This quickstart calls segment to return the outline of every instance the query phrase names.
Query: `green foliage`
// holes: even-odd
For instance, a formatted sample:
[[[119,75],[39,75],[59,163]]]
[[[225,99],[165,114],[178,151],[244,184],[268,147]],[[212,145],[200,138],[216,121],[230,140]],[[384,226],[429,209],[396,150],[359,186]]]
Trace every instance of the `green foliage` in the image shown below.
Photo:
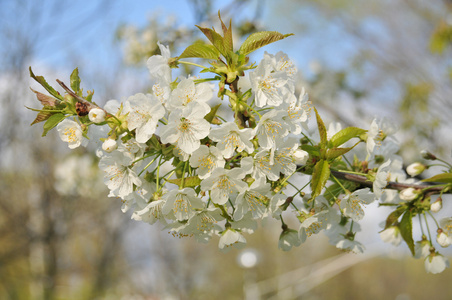
[[[241,46],[239,50],[239,54],[247,55],[256,50],[264,46],[269,44],[283,39],[294,34],[282,34],[278,32],[274,31],[263,31],[261,32],[257,32],[250,35],[244,42]]]
[[[330,176],[330,166],[327,161],[323,160],[319,160],[316,164],[313,171],[311,183],[312,197],[313,199],[319,195],[321,194],[323,188],[327,182]]]
[[[51,95],[60,100],[63,100],[63,98],[60,94],[59,92],[58,92],[51,86],[47,83],[43,76],[35,76],[30,66],[29,68],[30,76],[36,81],[44,87]]]
[[[452,173],[444,173],[442,174],[438,174],[432,177],[422,180],[424,182],[436,182],[447,183],[452,184]]]
[[[355,127],[348,127],[344,129],[343,129],[338,132],[330,139],[330,143],[331,147],[337,147],[345,143],[351,139],[356,137],[360,137],[363,134],[367,132],[367,130]]]
[[[178,185],[179,187],[182,183],[183,181],[183,186],[186,187],[195,187],[201,184],[201,179],[197,176],[192,176],[190,177],[181,178],[171,179],[167,181],[170,183],[172,183]]]
[[[54,114],[53,114],[48,118],[43,127],[44,130],[42,136],[46,136],[49,131],[55,127],[62,121],[67,117],[62,113],[56,113]]]
[[[197,42],[197,43],[191,45],[187,47],[179,57],[180,58],[195,58],[214,59],[218,59],[220,55],[220,53],[217,48],[212,45],[208,45],[201,42]]]
[[[415,255],[414,240],[413,242],[412,231],[412,213],[410,209],[408,209],[404,214],[399,225],[400,232],[402,237],[408,246],[413,256]]]

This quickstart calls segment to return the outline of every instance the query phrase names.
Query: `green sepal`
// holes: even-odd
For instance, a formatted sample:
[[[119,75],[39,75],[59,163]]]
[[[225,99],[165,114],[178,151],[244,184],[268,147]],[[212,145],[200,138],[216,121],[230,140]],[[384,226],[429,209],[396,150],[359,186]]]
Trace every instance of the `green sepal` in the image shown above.
[[[413,256],[415,255],[415,250],[414,241],[412,235],[412,213],[410,210],[406,210],[406,211],[403,216],[399,225],[400,232],[402,237],[408,246]]]
[[[61,113],[56,113],[49,117],[45,123],[44,122],[43,128],[44,130],[42,135],[43,137],[46,136],[47,133],[56,126],[62,121],[66,118],[65,114]]]
[[[406,211],[406,207],[402,207],[404,206],[398,208],[389,214],[386,220],[385,226],[384,229],[386,229],[392,226],[398,222],[398,218]]]
[[[221,105],[221,104],[222,103],[218,104],[211,108],[211,111],[203,118],[206,120],[210,123],[212,123],[213,120],[218,110]]]
[[[323,121],[318,113],[317,109],[314,106],[315,114],[316,114],[317,126],[319,130],[320,140],[321,146],[322,148],[326,146],[327,142],[327,130],[325,125]]]
[[[239,53],[243,55],[247,55],[252,52],[264,46],[269,44],[283,39],[294,34],[282,34],[278,32],[274,31],[260,31],[262,32],[257,32],[250,35],[244,42],[239,49]]]
[[[353,138],[358,137],[363,134],[367,132],[367,130],[355,127],[348,127],[346,128],[341,130],[334,135],[330,140],[330,144],[332,148],[337,147],[338,147]]]
[[[70,76],[70,85],[72,89],[78,96],[82,96],[82,94],[80,90],[80,82],[81,82],[78,71],[78,68],[77,68],[75,69],[74,69]]]
[[[30,76],[42,86],[53,96],[58,99],[63,100],[64,100],[63,96],[60,95],[53,87],[48,84],[43,76],[35,76],[35,75],[32,71],[31,67],[29,67]]]
[[[192,176],[190,177],[186,177],[183,179],[184,181],[184,187],[195,187],[201,184],[201,179],[197,176]],[[182,181],[182,178],[175,178],[177,179],[173,179],[167,180],[167,182],[175,184],[179,186],[181,185]]]
[[[423,182],[437,182],[448,183],[452,183],[452,173],[442,173],[444,174],[439,174],[429,178],[421,180]]]
[[[321,192],[326,183],[330,176],[330,167],[327,161],[323,160],[318,161],[315,166],[313,171],[311,183],[312,196],[312,200],[313,199],[318,196]]]
[[[192,45],[188,46],[179,57],[180,58],[195,58],[214,59],[218,59],[220,55],[220,53],[215,47],[211,45],[207,45],[201,42],[197,42]]]

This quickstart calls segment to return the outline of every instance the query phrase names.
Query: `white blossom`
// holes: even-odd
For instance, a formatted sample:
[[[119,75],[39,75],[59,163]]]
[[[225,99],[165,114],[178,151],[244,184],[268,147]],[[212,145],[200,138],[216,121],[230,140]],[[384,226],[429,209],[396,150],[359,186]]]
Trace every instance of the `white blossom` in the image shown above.
[[[449,268],[449,260],[437,252],[436,253],[432,253],[425,258],[424,263],[427,273],[437,274],[443,272],[448,266]]]
[[[254,147],[250,140],[254,137],[255,134],[253,129],[249,128],[239,129],[236,123],[232,122],[223,123],[219,128],[215,128],[211,130],[209,136],[213,141],[217,142],[216,146],[221,152],[225,158],[229,158],[233,156],[235,150],[237,149],[237,152],[245,151],[250,154],[254,151]]]
[[[406,171],[409,175],[413,177],[421,174],[426,168],[427,167],[423,164],[418,162],[417,162],[410,164],[406,169]]]
[[[212,172],[211,176],[201,182],[201,189],[204,191],[210,191],[210,195],[213,203],[222,205],[226,203],[230,198],[235,199],[236,194],[244,191],[248,187],[246,183],[241,180],[245,177],[245,172],[241,168],[237,168],[229,170],[226,170],[221,167],[216,169]]]
[[[118,148],[118,145],[116,140],[112,139],[108,138],[110,139],[105,140],[102,145],[102,150],[103,150],[108,153],[110,153]]]
[[[336,245],[336,247],[343,250],[352,252],[358,254],[360,254],[364,252],[365,248],[360,242],[353,240],[345,239],[341,239]]]
[[[149,94],[147,95],[140,93],[128,98],[125,104],[123,113],[128,114],[127,118],[128,130],[136,130],[136,140],[140,143],[146,143],[152,136],[155,133],[158,122],[165,114],[165,110],[160,101],[154,96]]]
[[[191,106],[184,110],[179,110],[179,109],[172,111],[169,117],[168,124],[163,127],[161,133],[161,139],[162,143],[170,143],[175,145],[187,154],[191,154],[200,147],[200,140],[207,136],[210,131],[210,124],[203,118],[206,114],[204,109],[200,106]]]
[[[392,161],[388,160],[379,167],[375,176],[375,179],[373,183],[373,191],[377,199],[381,197],[383,190],[386,186],[388,182],[389,172],[387,171]]]
[[[262,107],[266,105],[278,106],[283,103],[285,94],[289,92],[286,86],[288,82],[287,74],[283,71],[275,71],[270,60],[264,57],[255,70],[249,73],[249,75],[253,91],[256,93],[255,99],[257,107]]]
[[[85,146],[87,145],[88,141],[87,139],[83,137],[83,132],[80,125],[76,121],[65,119],[57,125],[57,130],[62,141],[67,142],[70,149],[74,149],[80,146],[80,145]]]
[[[298,231],[291,229],[286,229],[285,231],[284,229],[280,235],[278,243],[278,248],[284,251],[288,251],[292,249],[291,248],[295,246],[296,247],[301,245],[306,239],[305,236],[303,240],[299,237]]]
[[[177,88],[173,90],[169,99],[167,103],[167,108],[170,110],[179,109],[183,109],[190,105],[196,105],[204,108],[206,115],[210,110],[210,106],[206,102],[212,98],[213,94],[213,89],[211,84],[206,82],[195,85],[195,84],[192,78],[187,78],[178,83]]]
[[[149,70],[151,76],[155,79],[159,80],[163,80],[167,82],[171,82],[171,69],[168,63],[171,56],[170,51],[168,46],[164,46],[158,42],[157,43],[160,49],[161,55],[155,55],[151,57],[147,60],[147,66]]]
[[[383,242],[390,243],[395,246],[399,246],[402,241],[402,238],[399,227],[395,226],[391,226],[380,232],[380,236]]]
[[[276,145],[282,142],[283,138],[288,135],[289,129],[287,123],[283,121],[282,117],[285,115],[285,111],[273,109],[262,116],[257,125],[256,130],[256,134],[258,138],[259,144],[263,149],[267,149],[276,148]]]
[[[419,196],[419,191],[414,188],[410,187],[400,191],[399,196],[401,200],[407,201],[411,201],[415,199]]]
[[[233,216],[234,220],[239,220],[243,218],[248,211],[251,211],[253,218],[258,219],[263,217],[267,210],[267,206],[270,200],[269,196],[270,189],[270,185],[266,183],[265,178],[261,177],[252,183],[250,187],[248,187],[237,196],[236,201],[236,209]]]
[[[246,240],[242,234],[239,231],[229,228],[222,232],[219,242],[219,247],[223,252],[227,252],[230,248],[228,247],[233,246],[237,248],[242,248],[246,245]]]
[[[98,108],[94,108],[90,110],[88,116],[90,121],[94,123],[101,123],[105,121],[106,112],[102,109]]]
[[[371,193],[369,188],[365,188],[363,189],[357,190],[350,194],[348,194],[341,200],[340,207],[343,211],[344,215],[350,217],[353,221],[357,221],[361,220],[364,216],[364,211],[362,208],[362,204],[369,204],[375,200],[375,196]]]
[[[108,153],[102,157],[99,163],[99,168],[105,172],[104,182],[110,190],[109,196],[114,196],[123,198],[123,199],[132,193],[134,185],[139,187],[142,183],[140,178],[136,174],[130,167],[131,159],[123,153],[115,149],[115,151]]]
[[[225,165],[225,161],[222,156],[219,150],[214,146],[209,147],[205,145],[201,145],[198,149],[194,151],[189,160],[190,166],[197,169],[197,174],[200,179],[204,179],[210,176],[213,170],[219,167],[223,167]]]
[[[196,196],[196,192],[191,188],[185,188],[181,190],[172,190],[167,193],[161,198],[166,201],[162,208],[163,215],[173,214],[178,221],[182,221],[190,219],[191,217],[195,215],[195,209],[203,209],[205,205],[201,199]]]

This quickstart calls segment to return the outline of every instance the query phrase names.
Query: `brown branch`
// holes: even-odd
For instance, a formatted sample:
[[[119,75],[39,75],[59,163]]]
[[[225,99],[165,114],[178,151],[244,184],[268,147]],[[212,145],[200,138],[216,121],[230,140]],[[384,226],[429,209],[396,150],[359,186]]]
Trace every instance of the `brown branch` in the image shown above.
[[[434,194],[440,193],[444,188],[439,186],[434,186],[430,184],[426,183],[404,183],[389,181],[385,189],[403,190],[407,188],[424,189],[429,193]],[[340,171],[331,170],[331,174],[336,178],[349,181],[354,182],[367,187],[373,187],[373,182],[367,179],[367,177],[362,175],[352,174]]]

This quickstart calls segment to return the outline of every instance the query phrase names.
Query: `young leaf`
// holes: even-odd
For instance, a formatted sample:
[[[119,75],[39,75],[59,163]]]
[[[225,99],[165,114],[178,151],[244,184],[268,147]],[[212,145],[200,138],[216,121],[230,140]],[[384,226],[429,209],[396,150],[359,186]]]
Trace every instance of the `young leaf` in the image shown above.
[[[319,148],[315,146],[304,144],[305,145],[301,145],[301,149],[309,153],[311,155],[309,156],[319,157],[320,155]]]
[[[329,149],[327,150],[326,159],[328,160],[332,160],[350,151],[354,147],[349,147],[347,148],[335,148]]]
[[[195,44],[188,46],[179,57],[180,58],[188,58],[192,57],[208,59],[218,59],[220,55],[219,51],[213,46],[211,45],[207,45],[203,43],[195,43]]]
[[[326,145],[327,143],[327,131],[325,125],[323,121],[318,113],[317,109],[314,107],[315,112],[317,121],[317,126],[318,126],[321,143],[322,145]]]
[[[200,180],[198,176],[190,176],[192,177],[188,177],[184,178],[184,187],[193,187],[198,186],[201,182],[201,178]],[[178,185],[180,185],[182,182],[182,178],[179,178],[175,179],[171,179],[167,181],[169,182]]]
[[[32,71],[31,67],[29,67],[30,76],[36,81],[40,84],[53,96],[58,99],[63,100],[64,100],[63,96],[62,96],[52,87],[47,83],[43,76],[35,76],[35,75]]]
[[[448,183],[452,183],[452,173],[442,173],[444,174],[439,174],[429,178],[420,181],[427,182],[437,182]]]
[[[338,147],[354,137],[359,137],[359,136],[367,131],[363,129],[355,127],[348,127],[344,129],[343,129],[335,134],[330,140],[332,147]]]
[[[218,51],[225,57],[228,58],[229,54],[229,53],[224,44],[224,42],[223,37],[214,30],[215,29],[203,28],[201,27],[196,25],[204,34]]]
[[[233,42],[231,26],[231,21],[230,19],[229,28],[227,28],[225,24],[223,22],[220,15],[220,12],[218,12],[218,15],[222,26],[223,34],[224,45],[227,51],[232,52],[233,52]]]
[[[79,77],[78,68],[74,69],[70,76],[70,85],[72,89],[78,96],[82,96],[80,92],[79,94],[80,88],[80,83],[81,81]]]
[[[62,121],[64,120],[66,116],[62,113],[56,113],[49,117],[45,123],[44,124],[43,128],[44,130],[42,136],[46,136],[47,133],[56,126]]]
[[[313,199],[318,196],[321,192],[326,183],[330,176],[330,167],[327,161],[323,160],[319,160],[316,164],[313,171],[311,185],[312,195],[312,199]]]
[[[47,120],[52,114],[52,112],[44,111],[40,111],[37,115],[37,116],[34,121],[30,124],[30,126],[43,121]]]
[[[389,214],[386,220],[385,227],[384,229],[386,229],[391,226],[398,221],[398,218],[404,213],[406,209],[407,208],[402,206],[398,208]]]
[[[399,226],[402,238],[404,239],[410,250],[413,256],[415,255],[414,241],[412,235],[412,214],[410,210],[406,210],[405,214],[404,214],[400,223]]]
[[[263,31],[261,32],[253,33],[247,38],[241,46],[239,50],[239,54],[247,55],[252,52],[264,46],[269,44],[283,39],[294,34],[282,34],[278,32],[274,31]]]
[[[52,97],[41,93],[30,88],[36,95],[38,100],[40,101],[43,106],[53,107],[57,105],[60,102],[56,99]]]

